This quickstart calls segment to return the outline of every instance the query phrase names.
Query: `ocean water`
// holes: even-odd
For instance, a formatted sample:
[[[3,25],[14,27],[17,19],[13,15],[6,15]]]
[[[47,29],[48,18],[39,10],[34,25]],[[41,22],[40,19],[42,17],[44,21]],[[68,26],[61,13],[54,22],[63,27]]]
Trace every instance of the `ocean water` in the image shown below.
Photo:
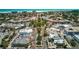
[[[73,9],[0,9],[0,13],[4,13],[13,12],[30,12],[34,11],[38,12],[42,12],[55,11],[69,11]]]

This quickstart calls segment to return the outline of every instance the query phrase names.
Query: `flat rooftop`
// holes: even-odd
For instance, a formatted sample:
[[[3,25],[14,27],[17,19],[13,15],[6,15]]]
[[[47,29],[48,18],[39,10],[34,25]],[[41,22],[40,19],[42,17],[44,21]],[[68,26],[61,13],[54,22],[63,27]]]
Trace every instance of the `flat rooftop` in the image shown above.
[[[78,39],[79,39],[79,34],[75,34],[74,36]]]
[[[22,35],[18,36],[14,41],[13,44],[23,44],[21,45],[26,44],[27,44],[29,40],[29,38],[27,36]]]
[[[79,32],[76,28],[72,27],[68,28],[66,28],[64,29],[68,32]]]

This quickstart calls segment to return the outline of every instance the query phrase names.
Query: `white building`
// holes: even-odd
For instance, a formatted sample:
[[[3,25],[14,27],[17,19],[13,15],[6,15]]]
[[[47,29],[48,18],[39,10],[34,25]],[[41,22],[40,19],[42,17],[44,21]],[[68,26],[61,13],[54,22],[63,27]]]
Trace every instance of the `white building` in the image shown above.
[[[18,32],[22,34],[23,33],[32,33],[34,31],[30,28],[29,27],[22,29]]]
[[[60,38],[57,31],[61,31],[59,29],[51,28],[50,32],[49,33],[49,38],[53,38],[54,39],[54,43],[61,44],[65,43],[64,42],[64,38],[63,40],[61,37]]]
[[[14,41],[12,44],[13,47],[24,47],[29,43],[31,35],[33,31],[31,28],[23,28],[25,29],[21,29],[19,32],[19,35]]]
[[[64,42],[64,39],[63,39],[59,37],[54,36],[56,37],[52,38],[54,39],[54,43],[61,44],[65,43]]]

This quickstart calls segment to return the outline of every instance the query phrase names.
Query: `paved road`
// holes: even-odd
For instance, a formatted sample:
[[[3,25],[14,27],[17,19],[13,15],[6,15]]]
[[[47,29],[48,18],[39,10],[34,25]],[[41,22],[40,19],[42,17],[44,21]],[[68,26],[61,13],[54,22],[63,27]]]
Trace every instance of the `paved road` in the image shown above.
[[[42,34],[42,42],[41,40],[42,44],[42,48],[44,49],[48,49],[47,48],[46,40],[49,38],[43,36],[45,31],[45,28],[46,24],[43,28],[42,26],[41,36]]]
[[[44,37],[43,44],[43,48],[47,49],[48,47],[46,41],[49,39],[46,37]]]
[[[37,31],[35,27],[34,30],[32,34],[32,39],[30,40],[30,44],[31,44],[30,48],[35,49],[36,47],[36,43],[37,35]]]
[[[66,44],[68,48],[73,48],[71,46],[64,37],[64,31],[62,30],[60,34],[60,35],[64,40],[65,45]]]
[[[19,34],[17,34],[12,40],[10,43],[7,48],[11,48],[12,43],[16,38],[16,36],[17,38]]]
[[[69,47],[67,48],[72,48],[69,43],[68,43],[66,39],[64,39],[65,44]]]

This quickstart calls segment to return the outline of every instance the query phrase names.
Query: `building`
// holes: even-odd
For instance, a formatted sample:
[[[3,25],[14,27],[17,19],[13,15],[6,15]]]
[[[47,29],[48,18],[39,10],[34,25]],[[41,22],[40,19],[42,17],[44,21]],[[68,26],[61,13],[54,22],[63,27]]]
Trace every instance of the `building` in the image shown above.
[[[64,44],[64,39],[58,36],[54,36],[53,39],[54,39],[54,43],[57,44]]]
[[[19,36],[16,38],[15,39],[12,44],[12,47],[15,47],[13,48],[18,47],[25,47],[26,48],[27,47],[29,42],[30,42],[30,38],[33,31],[31,28],[26,28],[19,30]]]
[[[51,33],[49,35],[49,39],[52,38],[54,39],[54,44],[64,44],[64,39],[60,37],[58,33],[56,32]]]
[[[79,44],[79,32],[73,32],[73,37]]]
[[[29,38],[27,36],[21,35],[23,36],[20,35],[13,41],[12,46],[13,47],[26,47],[27,43],[29,43]]]
[[[19,34],[23,35],[21,34],[27,34],[25,35],[30,34],[34,31],[30,28],[28,27],[23,29],[22,28],[19,32]]]
[[[53,24],[70,24],[70,21],[66,20],[60,20],[48,19],[48,23],[49,22]]]
[[[3,30],[3,32],[0,28],[0,47],[2,45],[2,41],[5,36],[9,35],[9,32]]]
[[[2,25],[0,26],[6,27],[18,29],[19,28],[24,27],[24,23],[2,23]]]
[[[79,42],[79,31],[74,27],[70,28],[66,28],[64,34],[64,35],[68,40],[69,38],[69,42],[71,40],[76,40],[74,41]]]

